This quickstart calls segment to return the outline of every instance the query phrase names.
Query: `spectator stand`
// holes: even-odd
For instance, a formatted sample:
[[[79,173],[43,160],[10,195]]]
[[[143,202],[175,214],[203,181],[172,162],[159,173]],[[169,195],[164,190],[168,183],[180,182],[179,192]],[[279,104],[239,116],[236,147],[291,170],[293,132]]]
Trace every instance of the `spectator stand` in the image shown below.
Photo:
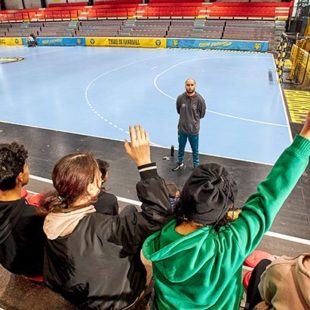
[[[285,59],[287,58],[288,50],[289,47],[287,35],[284,32],[279,43],[277,50],[276,58],[275,63],[276,61],[276,67],[278,75],[279,80],[282,84],[283,80],[283,76]]]

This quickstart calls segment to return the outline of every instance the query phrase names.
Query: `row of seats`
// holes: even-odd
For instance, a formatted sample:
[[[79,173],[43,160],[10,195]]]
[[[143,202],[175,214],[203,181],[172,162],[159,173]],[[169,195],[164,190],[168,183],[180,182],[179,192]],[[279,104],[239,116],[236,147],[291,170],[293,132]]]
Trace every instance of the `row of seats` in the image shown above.
[[[231,20],[198,20],[194,19],[186,20],[177,20],[173,19],[161,20],[116,20],[83,21],[77,22],[45,22],[23,23],[7,23],[0,24],[0,36],[14,37],[17,36],[27,36],[32,33],[38,36],[63,36],[68,37],[83,36],[87,37],[102,36],[121,36],[154,37],[210,38],[211,39],[239,39],[264,40],[271,41],[274,35],[275,27],[274,21]]]
[[[42,20],[74,20],[97,19],[113,17],[124,18],[135,16],[142,17],[158,17],[165,16],[190,17],[205,16],[228,17],[232,16],[241,17],[269,17],[273,18],[280,17],[289,17],[291,6],[291,2],[271,3],[266,2],[254,3],[244,3],[240,2],[236,3],[209,3],[179,2],[176,6],[174,2],[162,3],[152,3],[144,5],[139,5],[135,3],[125,4],[121,3],[117,4],[99,4],[92,6],[53,6],[46,9],[33,9],[0,11],[0,22],[16,21],[31,20],[29,21]]]

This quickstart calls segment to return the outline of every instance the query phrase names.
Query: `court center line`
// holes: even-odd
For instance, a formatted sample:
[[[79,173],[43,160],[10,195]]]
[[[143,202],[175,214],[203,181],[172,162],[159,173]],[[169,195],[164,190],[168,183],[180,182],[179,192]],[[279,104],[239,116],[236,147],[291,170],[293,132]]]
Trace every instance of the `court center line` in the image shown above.
[[[269,231],[264,234],[268,236],[275,238],[293,242],[302,244],[306,245],[310,245],[310,240],[305,239],[297,237],[287,235],[270,231]],[[132,204],[137,206],[141,206],[142,202],[118,196],[116,196],[118,200],[125,203]],[[50,184],[52,184],[52,181],[48,179],[42,177],[31,175],[30,174],[30,179]],[[34,193],[36,192],[31,192]]]

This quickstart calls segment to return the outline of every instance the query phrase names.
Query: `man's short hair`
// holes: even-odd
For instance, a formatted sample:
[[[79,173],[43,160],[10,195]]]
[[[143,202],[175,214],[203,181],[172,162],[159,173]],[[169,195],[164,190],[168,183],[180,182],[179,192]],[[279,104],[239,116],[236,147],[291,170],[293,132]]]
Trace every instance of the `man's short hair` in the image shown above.
[[[189,78],[185,80],[185,84],[190,80],[194,81],[195,86],[196,84],[196,80],[192,78]]]
[[[24,147],[24,146],[14,142],[10,144],[0,144],[0,190],[4,191],[14,189],[16,185],[16,179],[19,173],[23,172],[25,163],[28,156],[28,151]]]

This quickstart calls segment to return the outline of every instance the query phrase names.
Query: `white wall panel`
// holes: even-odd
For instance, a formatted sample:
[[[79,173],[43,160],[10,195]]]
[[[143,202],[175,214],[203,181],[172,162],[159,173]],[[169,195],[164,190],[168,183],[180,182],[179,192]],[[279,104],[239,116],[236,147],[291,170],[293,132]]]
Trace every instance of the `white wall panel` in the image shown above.
[[[27,8],[40,8],[41,6],[41,1],[39,0],[24,0],[25,6]]]
[[[66,0],[48,0],[46,1],[47,5],[49,4],[62,3],[66,3]]]
[[[6,9],[23,9],[23,7],[22,0],[4,0]]]
[[[69,1],[63,0],[46,0],[47,5],[48,4],[63,3],[68,3],[66,2],[70,3],[85,2],[87,2],[87,0],[67,0]]]

